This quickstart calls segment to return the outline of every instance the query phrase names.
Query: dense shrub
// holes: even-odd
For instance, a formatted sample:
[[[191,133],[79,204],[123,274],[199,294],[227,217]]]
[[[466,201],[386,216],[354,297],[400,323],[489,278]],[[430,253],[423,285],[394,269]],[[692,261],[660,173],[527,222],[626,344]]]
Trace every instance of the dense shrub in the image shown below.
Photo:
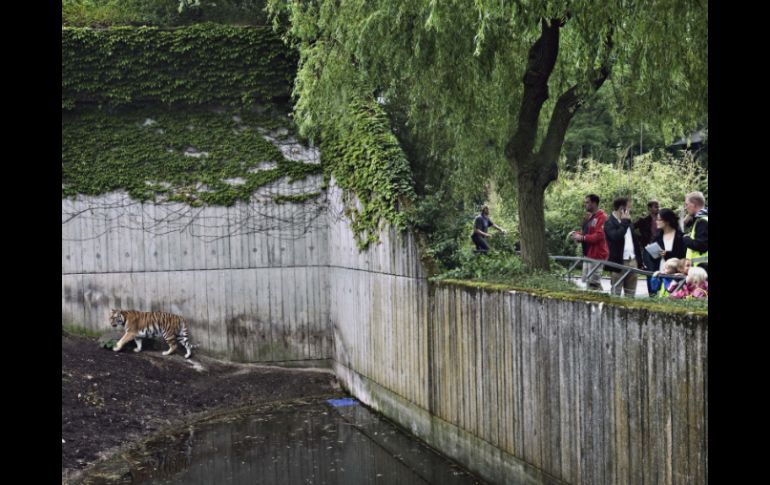
[[[297,63],[296,53],[284,45],[277,34],[269,27],[238,27],[214,24],[200,24],[172,30],[149,27],[119,27],[102,30],[86,28],[62,28],[62,109],[71,109],[84,105],[112,107],[136,104],[194,105],[217,104],[241,106],[262,103],[288,102]]]

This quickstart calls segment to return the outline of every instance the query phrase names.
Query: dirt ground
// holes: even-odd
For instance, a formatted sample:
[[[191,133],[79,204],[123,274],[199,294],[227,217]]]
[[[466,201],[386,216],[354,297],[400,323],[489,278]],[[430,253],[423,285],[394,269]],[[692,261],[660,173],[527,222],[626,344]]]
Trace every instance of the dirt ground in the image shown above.
[[[144,350],[139,353],[132,352],[133,344],[129,344],[120,353],[99,347],[96,338],[62,334],[62,482],[73,480],[91,464],[162,429],[189,421],[212,412],[258,403],[332,394],[340,395],[341,391],[332,373],[325,370],[298,370],[246,364],[231,364],[208,358],[198,353],[193,353],[192,362],[186,361],[181,353],[163,357],[160,350]],[[193,362],[202,366],[203,371],[195,370]]]

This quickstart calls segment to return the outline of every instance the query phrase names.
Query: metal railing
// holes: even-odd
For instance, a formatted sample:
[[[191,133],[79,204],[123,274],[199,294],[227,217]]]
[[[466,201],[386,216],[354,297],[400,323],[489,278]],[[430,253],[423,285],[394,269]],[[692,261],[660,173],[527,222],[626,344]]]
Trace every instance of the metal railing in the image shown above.
[[[611,286],[610,293],[611,293],[622,284],[625,278],[632,273],[641,274],[651,278],[655,272],[643,270],[604,260],[599,260],[586,257],[551,255],[550,258],[557,261],[573,261],[573,263],[567,270],[567,280],[572,278],[572,273],[580,262],[588,262],[593,263],[593,267],[586,276],[586,279],[590,278],[599,268],[606,267],[614,268],[622,271],[623,273],[619,279]],[[679,290],[686,283],[686,276],[681,274],[668,274],[664,277],[678,281],[677,285],[673,291]],[[693,263],[708,263],[708,257],[693,258]]]

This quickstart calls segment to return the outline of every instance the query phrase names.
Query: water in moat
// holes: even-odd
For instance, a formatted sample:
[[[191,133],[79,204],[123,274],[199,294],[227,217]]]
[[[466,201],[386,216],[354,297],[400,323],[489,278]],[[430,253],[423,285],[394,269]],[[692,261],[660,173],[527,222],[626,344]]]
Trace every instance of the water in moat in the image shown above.
[[[139,447],[96,466],[81,482],[92,484],[122,483],[163,484],[352,484],[448,484],[471,484],[484,482],[371,411],[352,398],[314,399],[264,405],[244,413],[217,418],[149,441]]]

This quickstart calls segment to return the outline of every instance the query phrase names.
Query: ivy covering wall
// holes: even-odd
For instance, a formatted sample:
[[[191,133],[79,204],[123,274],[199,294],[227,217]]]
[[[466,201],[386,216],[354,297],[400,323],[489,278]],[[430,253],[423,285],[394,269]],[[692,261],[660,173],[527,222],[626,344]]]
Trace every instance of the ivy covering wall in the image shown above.
[[[360,208],[348,203],[348,214],[359,249],[377,241],[382,224],[388,223],[401,230],[407,226],[406,214],[400,208],[415,198],[411,169],[404,153],[391,129],[385,111],[374,101],[354,101],[349,107],[351,115],[347,125],[325,130],[321,144],[321,159],[326,175],[334,175],[337,184],[343,189],[358,196]]]
[[[271,131],[273,138],[288,138],[287,119],[276,114],[269,116],[244,110],[217,112],[200,108],[187,107],[182,110],[169,110],[158,107],[143,107],[137,109],[125,108],[116,113],[107,113],[102,110],[80,110],[62,115],[62,197],[70,197],[78,194],[97,195],[122,189],[135,199],[143,201],[170,201],[185,202],[193,206],[210,205],[230,206],[239,201],[248,201],[257,189],[285,177],[291,182],[321,172],[321,165],[286,159],[278,148],[263,136]],[[278,197],[275,203],[303,202],[320,194],[314,193]]]
[[[242,27],[214,24],[199,24],[177,29],[161,29],[153,27],[117,27],[108,29],[62,28],[62,196],[94,195],[124,188],[135,199],[184,201],[193,204],[230,205],[239,200],[247,200],[255,189],[286,175],[293,181],[318,172],[321,167],[286,160],[275,147],[263,139],[258,126],[292,130],[286,115],[299,57],[268,27]],[[374,100],[353,102],[348,108],[352,114],[323,132],[321,144],[322,165],[328,179],[331,174],[348,196],[356,195],[360,205],[349,204],[348,214],[360,249],[378,240],[381,227],[385,222],[403,230],[408,223],[401,206],[414,198],[411,169],[382,109]],[[275,203],[301,203],[318,196],[319,192],[277,197]],[[205,105],[227,106],[227,112],[212,113]],[[272,112],[259,115],[252,112],[258,103]],[[277,162],[272,169],[256,170],[262,163]]]
[[[62,28],[62,109],[70,110],[85,104],[111,107],[140,103],[160,103],[170,105],[198,105],[212,103],[235,106],[258,102],[289,101],[298,58],[294,51],[287,49],[270,27],[243,27],[206,23],[175,29],[161,29],[153,27],[119,27],[102,30],[86,28]]]

